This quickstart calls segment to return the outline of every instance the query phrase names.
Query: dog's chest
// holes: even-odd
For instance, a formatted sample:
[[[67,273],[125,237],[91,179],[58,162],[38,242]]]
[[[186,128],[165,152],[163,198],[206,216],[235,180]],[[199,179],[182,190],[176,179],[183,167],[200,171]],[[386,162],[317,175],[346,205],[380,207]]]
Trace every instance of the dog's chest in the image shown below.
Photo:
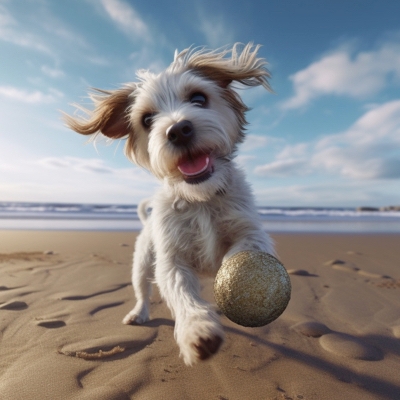
[[[188,220],[185,222],[191,227],[187,237],[190,238],[188,245],[190,249],[188,255],[191,259],[191,263],[193,267],[199,270],[218,270],[224,254],[223,242],[222,238],[219,234],[218,223],[218,218],[206,208],[201,208],[194,214],[188,215]]]
[[[168,238],[170,247],[170,251],[174,251],[177,257],[182,260],[190,266],[200,271],[216,271],[220,267],[223,257],[227,251],[230,244],[227,242],[223,224],[220,217],[221,209],[202,206],[197,206],[169,214],[168,221],[164,220],[170,227],[169,231],[175,233]]]

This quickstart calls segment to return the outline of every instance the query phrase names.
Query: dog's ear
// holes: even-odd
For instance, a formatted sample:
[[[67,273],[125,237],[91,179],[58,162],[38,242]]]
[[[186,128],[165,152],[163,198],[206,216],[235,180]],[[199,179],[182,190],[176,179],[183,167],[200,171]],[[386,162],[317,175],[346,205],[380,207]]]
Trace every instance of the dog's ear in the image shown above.
[[[88,110],[76,104],[77,108],[89,115],[89,119],[76,118],[65,114],[64,117],[67,124],[72,130],[84,135],[88,135],[99,132],[110,138],[115,139],[121,138],[128,135],[130,130],[128,115],[129,108],[133,101],[133,94],[136,87],[133,83],[120,89],[112,91],[107,91],[98,89],[94,89],[90,96],[95,106],[93,111]]]
[[[231,50],[223,50],[207,51],[203,49],[197,51],[188,49],[175,56],[174,64],[178,64],[192,70],[205,77],[215,81],[222,87],[226,88],[231,82],[235,81],[247,86],[264,86],[267,90],[272,91],[268,82],[270,74],[266,67],[267,63],[265,59],[258,57],[258,52],[261,46],[260,45],[254,46],[251,42],[243,47],[240,43],[236,43]]]

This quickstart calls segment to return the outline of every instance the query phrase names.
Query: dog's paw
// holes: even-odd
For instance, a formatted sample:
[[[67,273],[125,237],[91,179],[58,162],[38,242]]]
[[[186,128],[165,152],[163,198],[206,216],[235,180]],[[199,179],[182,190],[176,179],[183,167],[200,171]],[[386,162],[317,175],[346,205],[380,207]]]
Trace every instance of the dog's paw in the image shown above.
[[[223,341],[223,331],[221,325],[213,319],[188,321],[182,326],[177,326],[176,336],[177,342],[180,348],[180,354],[186,364],[190,366],[201,360],[205,360],[217,353]]]
[[[149,314],[147,308],[148,307],[136,305],[127,315],[123,318],[122,323],[127,325],[132,324],[142,324],[147,321],[149,320]]]
[[[223,341],[222,337],[216,335],[210,338],[205,339],[201,338],[199,339],[199,343],[197,344],[193,344],[197,352],[197,357],[201,360],[205,360],[209,358],[216,353],[219,349],[219,348]]]

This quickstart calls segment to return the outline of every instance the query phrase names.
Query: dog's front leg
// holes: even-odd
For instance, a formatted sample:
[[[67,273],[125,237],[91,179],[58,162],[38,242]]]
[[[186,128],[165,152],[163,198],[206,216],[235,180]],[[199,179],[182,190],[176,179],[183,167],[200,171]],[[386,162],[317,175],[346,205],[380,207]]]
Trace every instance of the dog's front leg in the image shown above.
[[[191,365],[199,360],[203,360],[208,358],[217,352],[223,340],[223,331],[217,314],[211,305],[204,301],[200,296],[200,289],[198,280],[193,270],[176,260],[170,259],[167,257],[161,257],[157,259],[157,265],[155,273],[155,278],[161,293],[172,313],[175,318],[175,338],[180,349],[180,354],[187,365]]]
[[[264,230],[261,226],[246,223],[241,226],[235,231],[241,233],[234,235],[234,241],[231,246],[228,250],[223,259],[223,261],[228,259],[235,254],[242,251],[259,251],[266,252],[272,255],[275,255],[274,245],[273,241],[270,237]]]
[[[141,324],[149,320],[149,308],[151,289],[151,282],[153,278],[154,260],[154,254],[148,225],[145,226],[137,238],[133,260],[132,277],[132,285],[135,293],[136,301],[136,305],[124,318],[122,322],[125,324],[130,324],[132,323]]]

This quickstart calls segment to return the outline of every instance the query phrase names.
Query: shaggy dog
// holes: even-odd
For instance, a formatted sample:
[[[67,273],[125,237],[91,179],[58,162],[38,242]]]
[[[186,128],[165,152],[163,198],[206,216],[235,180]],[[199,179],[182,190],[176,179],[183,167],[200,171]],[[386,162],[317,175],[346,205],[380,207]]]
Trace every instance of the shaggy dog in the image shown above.
[[[238,144],[244,140],[245,113],[248,109],[232,86],[239,83],[243,86],[261,86],[270,91],[265,60],[257,56],[259,46],[235,44],[232,49],[209,51],[205,49],[188,49],[175,54],[174,61],[166,70],[156,75],[144,69],[137,73],[137,81],[114,91],[95,90],[91,97],[94,103],[94,111],[83,110],[89,115],[87,119],[66,116],[70,128],[83,135],[100,133],[112,139],[127,138],[125,153],[133,162],[154,174],[162,183],[162,187],[150,202],[141,203],[138,212],[145,226],[137,238],[133,262],[132,281],[136,297],[136,305],[123,319],[124,324],[142,324],[149,320],[149,300],[152,282],[156,283],[175,320],[175,337],[185,364],[190,365],[216,354],[223,340],[223,330],[217,313],[212,306],[201,298],[197,272],[217,271],[223,260],[242,250],[256,250],[274,254],[273,243],[263,228],[255,208],[252,193],[243,173],[233,161]],[[148,215],[147,208],[151,206],[152,210]]]

